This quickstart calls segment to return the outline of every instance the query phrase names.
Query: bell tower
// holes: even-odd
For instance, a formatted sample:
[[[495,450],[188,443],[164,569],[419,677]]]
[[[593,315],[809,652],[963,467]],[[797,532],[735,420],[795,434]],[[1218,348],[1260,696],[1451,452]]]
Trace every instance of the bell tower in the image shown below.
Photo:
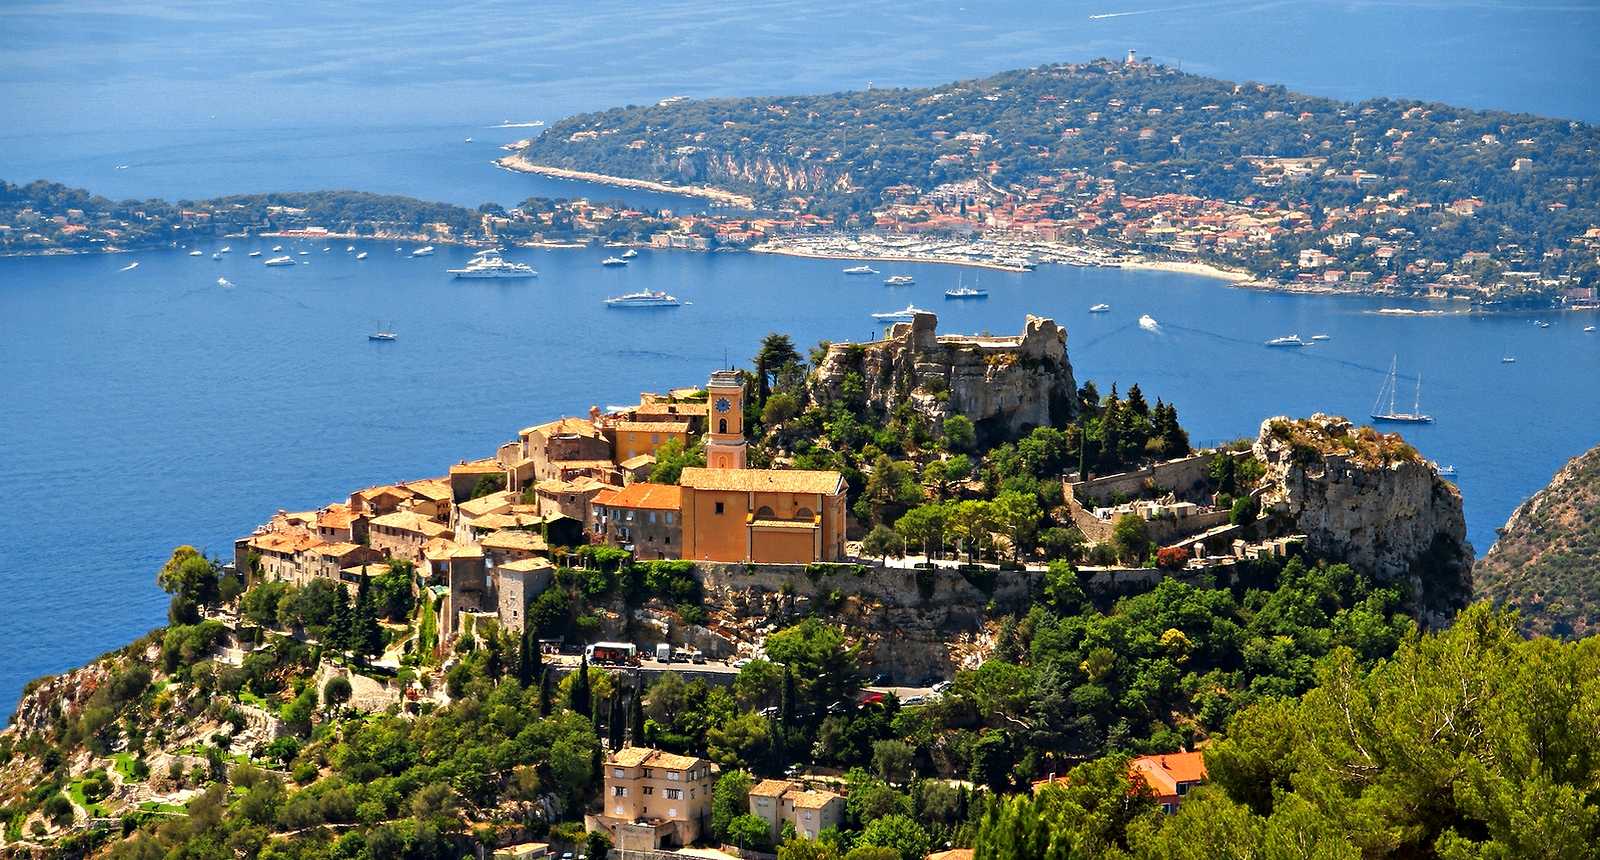
[[[744,469],[747,465],[747,446],[742,427],[744,388],[738,372],[730,370],[717,370],[711,376],[708,385],[708,432],[706,446],[707,467],[711,468]]]

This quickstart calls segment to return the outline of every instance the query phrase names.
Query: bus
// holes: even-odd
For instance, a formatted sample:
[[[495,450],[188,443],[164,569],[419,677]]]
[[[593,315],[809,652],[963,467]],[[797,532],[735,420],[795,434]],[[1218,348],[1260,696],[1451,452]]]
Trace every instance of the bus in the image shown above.
[[[611,642],[597,642],[586,646],[585,654],[589,662],[601,664],[610,663],[627,663],[635,660],[637,650],[635,645],[631,643]]]

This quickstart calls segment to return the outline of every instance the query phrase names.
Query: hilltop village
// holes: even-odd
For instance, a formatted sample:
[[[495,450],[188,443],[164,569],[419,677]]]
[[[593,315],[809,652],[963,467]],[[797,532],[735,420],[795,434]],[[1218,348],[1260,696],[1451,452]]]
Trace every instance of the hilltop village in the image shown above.
[[[454,858],[478,850],[496,857],[688,860],[971,860],[1021,839],[1124,846],[1105,856],[1169,857],[1163,839],[1189,839],[1219,811],[1264,828],[1274,813],[1251,806],[1270,783],[1260,766],[1367,791],[1310,760],[1276,754],[1283,719],[1315,750],[1339,734],[1325,704],[1356,677],[1377,696],[1437,699],[1466,683],[1517,691],[1519,680],[1458,677],[1519,667],[1514,619],[1475,606],[1445,634],[1431,634],[1468,601],[1472,558],[1456,488],[1403,439],[1327,415],[1264,420],[1255,438],[1195,451],[1170,403],[1077,380],[1058,324],[1031,316],[1013,337],[940,333],[933,314],[918,314],[870,343],[825,343],[803,356],[783,334],[768,335],[748,369],[711,369],[704,384],[641,397],[637,405],[548,420],[439,475],[361,489],[316,510],[277,512],[222,560],[179,546],[156,579],[172,596],[168,626],[76,671],[30,683],[0,744],[0,814],[7,851],[25,856]],[[1464,709],[1460,728],[1421,744],[1428,751],[1484,736]],[[1278,794],[1300,818],[1337,815],[1307,795]],[[1375,796],[1394,798],[1400,770],[1384,763]],[[1411,807],[1384,802],[1378,829],[1388,833]],[[1444,814],[1473,828],[1489,814],[1470,807]],[[1367,745],[1405,726],[1360,726]],[[1409,679],[1394,688],[1382,673],[1392,659]],[[1430,798],[1455,779],[1439,769]],[[1435,819],[1416,839],[1442,838]]]

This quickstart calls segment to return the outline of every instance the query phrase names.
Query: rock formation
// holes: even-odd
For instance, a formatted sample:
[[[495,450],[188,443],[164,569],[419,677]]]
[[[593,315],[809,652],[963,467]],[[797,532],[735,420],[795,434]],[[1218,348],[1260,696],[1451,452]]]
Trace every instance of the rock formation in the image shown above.
[[[1600,446],[1568,462],[1546,487],[1517,508],[1500,531],[1499,539],[1473,570],[1478,594],[1521,611],[1524,628],[1530,632],[1582,638],[1600,631]]]
[[[937,335],[934,313],[917,313],[911,322],[895,324],[885,339],[865,344],[833,343],[809,380],[813,397],[825,401],[843,396],[846,377],[852,372],[860,373],[869,407],[887,413],[902,398],[906,398],[935,424],[956,413],[972,419],[981,439],[995,441],[1017,437],[1035,426],[1059,425],[1074,416],[1078,392],[1066,351],[1066,331],[1050,319],[1028,315],[1021,335],[1008,337]]]
[[[1383,434],[1369,427],[1357,428],[1344,418],[1316,414],[1309,419],[1272,418],[1263,423],[1253,453],[1267,466],[1261,503],[1264,515],[1307,537],[1308,548],[1315,554],[1340,559],[1379,578],[1408,583],[1425,622],[1445,623],[1470,596],[1473,550],[1467,540],[1460,493],[1397,434]]]

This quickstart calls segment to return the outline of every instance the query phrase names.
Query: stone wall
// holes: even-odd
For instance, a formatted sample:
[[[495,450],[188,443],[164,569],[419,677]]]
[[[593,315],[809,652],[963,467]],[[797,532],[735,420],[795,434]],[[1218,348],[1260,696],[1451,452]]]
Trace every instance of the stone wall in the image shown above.
[[[1067,480],[1063,482],[1064,497],[1089,508],[1106,505],[1117,496],[1132,498],[1152,495],[1146,490],[1147,486],[1157,487],[1156,495],[1173,492],[1181,499],[1207,483],[1210,464],[1214,452],[1204,452],[1188,457],[1151,465],[1137,470],[1080,481]]]

